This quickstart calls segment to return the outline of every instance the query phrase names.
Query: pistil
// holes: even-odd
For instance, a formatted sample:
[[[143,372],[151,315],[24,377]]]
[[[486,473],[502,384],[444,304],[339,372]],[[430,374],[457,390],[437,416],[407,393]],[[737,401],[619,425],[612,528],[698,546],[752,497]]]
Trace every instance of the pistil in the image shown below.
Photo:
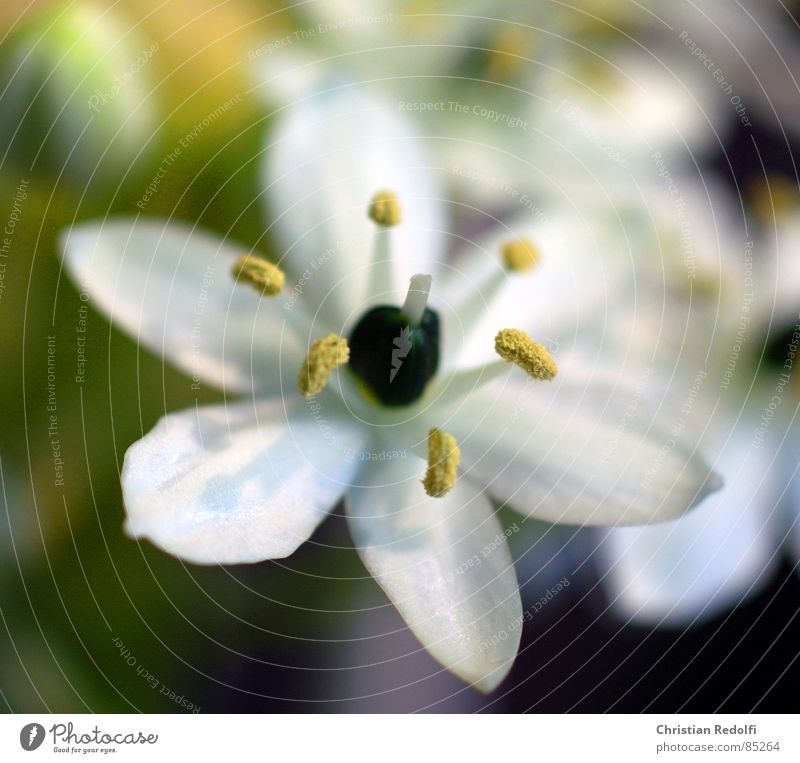
[[[432,280],[428,275],[418,274],[411,278],[405,302],[402,306],[380,305],[368,310],[359,320],[350,335],[349,342],[351,353],[349,368],[356,376],[367,398],[388,406],[409,405],[420,398],[437,369],[439,360],[439,320],[437,314],[427,306]]]
[[[402,310],[409,322],[411,328],[415,328],[419,326],[426,309],[432,283],[432,276],[424,274],[417,274],[411,277],[409,287]]]

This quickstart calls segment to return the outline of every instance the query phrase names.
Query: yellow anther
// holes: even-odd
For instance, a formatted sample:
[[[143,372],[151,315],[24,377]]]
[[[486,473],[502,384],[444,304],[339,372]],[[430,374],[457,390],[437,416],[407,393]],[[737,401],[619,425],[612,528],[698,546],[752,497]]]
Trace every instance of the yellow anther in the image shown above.
[[[234,264],[232,272],[237,281],[245,282],[251,285],[264,296],[274,296],[280,293],[285,283],[285,275],[277,266],[257,255],[248,254],[239,257]]]
[[[298,386],[301,393],[306,397],[318,394],[326,385],[334,368],[345,363],[349,360],[350,351],[347,341],[334,333],[331,333],[313,343],[298,376]]]
[[[534,33],[530,29],[514,25],[507,25],[487,45],[492,49],[488,54],[487,75],[498,80],[510,80],[521,72],[526,64],[530,62],[525,59],[531,56],[536,44]]]
[[[774,226],[775,222],[785,220],[799,208],[800,196],[797,184],[782,175],[775,175],[765,179],[761,179],[751,184],[749,192],[753,209],[759,222],[766,227]]]
[[[531,378],[542,380],[550,380],[554,378],[557,372],[557,365],[548,350],[542,345],[533,341],[525,332],[515,329],[504,329],[499,332],[495,339],[495,349],[500,357],[515,364],[527,372]]]
[[[401,223],[402,219],[402,210],[398,198],[394,192],[386,190],[376,192],[371,201],[368,212],[369,217],[377,224],[383,227],[392,227]]]
[[[506,242],[501,248],[501,255],[505,268],[512,272],[524,272],[529,270],[538,264],[539,258],[539,253],[537,248],[530,240],[521,238]]]
[[[627,83],[617,69],[610,64],[597,61],[594,55],[576,63],[576,71],[575,78],[580,90],[581,98],[590,99],[600,108],[613,108],[614,99],[625,95],[624,87]]]
[[[433,427],[428,434],[428,467],[423,483],[425,491],[430,497],[443,497],[455,486],[457,475],[457,470],[460,460],[460,451],[454,437],[448,433]]]
[[[578,36],[573,39],[578,39],[581,35],[586,36],[591,35],[592,39],[604,38],[615,39],[635,28],[636,23],[641,15],[646,15],[641,8],[627,0],[582,0],[580,6],[571,13],[568,22],[571,33]]]

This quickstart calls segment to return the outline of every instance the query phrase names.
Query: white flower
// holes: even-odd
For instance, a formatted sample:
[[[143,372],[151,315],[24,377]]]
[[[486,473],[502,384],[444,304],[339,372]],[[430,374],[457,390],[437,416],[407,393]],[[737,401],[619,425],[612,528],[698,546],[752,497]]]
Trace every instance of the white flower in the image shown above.
[[[363,561],[426,648],[445,667],[483,691],[493,690],[512,665],[526,613],[522,612],[512,561],[492,501],[507,503],[526,516],[573,524],[644,523],[681,515],[717,484],[700,457],[680,443],[662,455],[670,417],[635,401],[634,381],[601,366],[599,352],[579,354],[576,338],[585,322],[600,330],[608,303],[626,291],[625,249],[602,225],[557,213],[495,224],[477,240],[460,239],[448,229],[443,200],[420,140],[386,105],[346,87],[306,99],[289,109],[266,149],[265,187],[271,235],[278,244],[286,282],[278,295],[263,297],[231,274],[242,250],[188,225],[138,218],[77,225],[63,236],[64,264],[116,325],[199,380],[245,395],[242,400],[168,414],[126,454],[122,478],[127,530],[192,563],[243,563],[289,556],[343,497],[354,543]],[[405,325],[414,328],[413,343],[433,342],[427,322],[437,315],[442,326],[439,368],[417,396],[393,407],[379,402],[414,386],[431,355],[406,350],[364,314],[386,304],[394,321],[404,299]],[[557,349],[558,374],[546,349],[513,332],[501,336],[500,350],[528,368],[534,379],[495,355],[495,336],[506,328],[521,329]],[[371,214],[386,223],[396,223],[400,199],[402,223],[381,228],[366,218],[371,200],[380,189],[392,189]],[[509,241],[508,262],[537,265],[526,273],[505,273],[500,252]],[[262,266],[273,292],[281,284],[273,266]],[[247,260],[242,277],[254,282],[259,262]],[[399,350],[403,379],[388,379],[397,364]],[[349,340],[350,364],[335,368],[347,355],[341,336]],[[443,257],[453,240],[462,244],[451,259]]]
[[[668,274],[658,290],[672,289],[665,315],[651,284],[639,283],[650,307],[638,315],[620,319],[617,329],[628,357],[648,357],[671,382],[668,393],[686,413],[677,420],[690,419],[726,485],[690,515],[655,527],[612,529],[599,543],[597,557],[609,597],[621,617],[647,625],[681,627],[713,617],[760,591],[779,563],[783,545],[798,533],[800,503],[792,491],[798,431],[797,356],[800,343],[800,214],[781,215],[751,241],[725,191],[706,177],[701,187],[686,176],[674,179],[686,207],[677,217],[672,203],[650,205],[662,235],[685,236],[688,261],[667,263]],[[777,205],[781,186],[776,185],[768,190]],[[674,286],[682,282],[685,288],[679,295]]]
[[[626,0],[583,3],[578,8],[540,0],[502,5],[485,0],[396,3],[387,1],[340,0],[301,7],[298,33],[252,59],[258,85],[268,102],[289,100],[320,87],[334,73],[346,72],[351,79],[379,83],[401,112],[413,112],[431,135],[437,135],[436,156],[450,170],[455,191],[488,205],[508,205],[521,195],[556,198],[581,194],[583,200],[605,200],[610,190],[634,188],[655,175],[651,157],[654,152],[698,150],[717,140],[722,114],[719,84],[695,60],[674,33],[679,55],[668,55],[661,47],[651,48],[641,29],[663,36],[666,25],[656,20],[674,4],[660,1],[645,8]]]

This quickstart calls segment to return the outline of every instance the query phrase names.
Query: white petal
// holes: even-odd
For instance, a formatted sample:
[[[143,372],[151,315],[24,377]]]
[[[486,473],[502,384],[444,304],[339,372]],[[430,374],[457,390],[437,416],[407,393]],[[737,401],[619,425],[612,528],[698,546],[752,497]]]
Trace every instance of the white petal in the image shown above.
[[[166,415],[147,436],[128,449],[121,478],[127,514],[126,530],[134,536],[147,538],[169,553],[198,564],[243,563],[287,556],[306,540],[347,489],[360,465],[361,431],[355,424],[322,415],[312,405],[300,404],[287,411],[282,402],[264,404],[242,403],[204,407]]]
[[[645,379],[632,383],[609,374],[563,364],[554,382],[521,381],[519,368],[468,396],[462,405],[437,425],[454,434],[460,443],[463,467],[470,478],[486,485],[490,493],[524,514],[553,522],[576,524],[642,524],[678,517],[718,486],[718,479],[695,451],[691,451],[673,429],[678,413],[674,410],[657,411],[646,401]]]
[[[344,323],[357,317],[368,298],[382,297],[381,301],[401,302],[408,285],[408,278],[415,272],[428,272],[440,258],[442,227],[441,195],[430,173],[430,165],[420,141],[397,108],[352,87],[341,87],[307,97],[288,108],[267,149],[264,176],[271,231],[284,250],[282,265],[304,284],[301,300],[320,310],[317,317],[327,329],[341,333]],[[394,281],[383,285],[384,295],[366,294],[377,227],[366,215],[373,193],[383,189],[396,191],[403,209],[403,222],[391,231],[394,260]]]
[[[522,619],[521,606],[513,564],[502,530],[488,499],[465,480],[460,480],[448,495],[439,499],[427,497],[420,483],[426,467],[425,461],[413,456],[383,464],[370,464],[361,478],[363,484],[351,491],[347,504],[350,529],[364,564],[385,591],[417,637],[434,658],[465,681],[486,692],[493,690],[508,672],[518,649]]]
[[[777,560],[777,544],[769,518],[775,504],[768,485],[774,464],[770,464],[771,449],[753,447],[752,427],[743,424],[721,453],[715,467],[726,480],[725,486],[694,511],[673,522],[642,528],[623,528],[611,530],[598,549],[597,559],[604,573],[603,581],[611,601],[621,616],[645,623],[684,626],[713,616],[759,591]]]
[[[145,218],[124,218],[79,225],[63,233],[61,243],[66,268],[78,285],[121,328],[158,355],[177,365],[195,380],[236,391],[256,390],[275,393],[281,390],[281,375],[291,388],[305,352],[293,326],[287,323],[287,302],[280,298],[263,299],[245,283],[236,284],[231,272],[232,263],[244,250],[188,225]],[[294,305],[294,317],[300,316]]]
[[[722,102],[712,78],[697,78],[692,68],[679,58],[667,62],[659,57],[659,52],[632,47],[603,50],[604,55],[576,55],[573,49],[561,47],[562,59],[546,69],[538,92],[546,98],[538,102],[540,123],[548,126],[548,133],[557,137],[560,144],[581,156],[589,169],[606,174],[612,181],[630,178],[630,166],[648,159],[655,151],[675,149],[706,144],[715,139],[713,126],[716,114],[712,107]]]

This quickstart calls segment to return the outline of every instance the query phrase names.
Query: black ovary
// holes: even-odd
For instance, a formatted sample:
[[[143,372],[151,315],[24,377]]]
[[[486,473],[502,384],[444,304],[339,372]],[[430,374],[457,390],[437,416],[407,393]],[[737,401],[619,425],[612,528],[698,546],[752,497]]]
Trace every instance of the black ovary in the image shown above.
[[[378,306],[366,312],[352,331],[349,340],[350,352],[349,367],[377,400],[385,406],[399,406],[411,404],[422,395],[428,382],[436,372],[439,360],[440,326],[438,315],[430,309],[426,309],[418,326],[410,327],[408,319],[400,308],[392,306]]]

